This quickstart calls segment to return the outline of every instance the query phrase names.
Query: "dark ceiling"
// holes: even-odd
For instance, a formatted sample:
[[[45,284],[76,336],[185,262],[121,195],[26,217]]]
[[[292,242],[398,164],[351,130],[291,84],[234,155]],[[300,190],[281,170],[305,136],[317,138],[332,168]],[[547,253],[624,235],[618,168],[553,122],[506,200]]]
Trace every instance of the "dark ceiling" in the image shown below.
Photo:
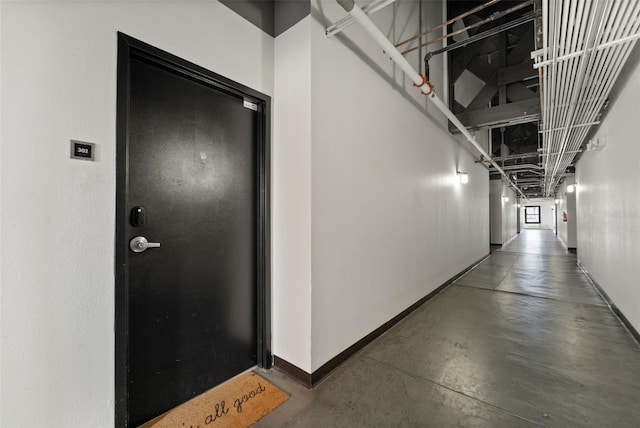
[[[449,25],[448,33],[459,31],[464,27],[472,27],[448,40],[448,45],[465,41],[472,42],[448,52],[449,86],[449,106],[468,129],[490,129],[491,141],[490,154],[499,165],[509,173],[527,196],[540,196],[542,192],[541,184],[542,174],[538,123],[540,119],[541,105],[538,73],[533,67],[531,52],[536,49],[536,7],[533,1],[514,1],[500,0],[483,9],[468,15],[454,25]],[[488,2],[485,1],[467,1],[449,0],[447,13],[450,20]],[[490,166],[491,178],[499,178],[500,174]],[[456,88],[466,93],[456,95]]]

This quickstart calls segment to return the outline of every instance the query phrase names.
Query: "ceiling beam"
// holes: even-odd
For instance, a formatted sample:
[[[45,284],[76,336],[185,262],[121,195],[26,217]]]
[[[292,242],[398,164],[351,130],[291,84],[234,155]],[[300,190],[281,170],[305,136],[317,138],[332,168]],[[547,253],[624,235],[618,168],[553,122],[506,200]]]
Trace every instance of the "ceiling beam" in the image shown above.
[[[536,92],[531,90],[526,87],[521,83],[515,83],[507,86],[507,97],[510,101],[514,102],[519,101],[535,98],[539,100],[539,96]]]
[[[538,97],[488,108],[471,111],[466,111],[457,115],[459,120],[468,128],[475,129],[486,127],[490,127],[520,123],[533,122],[539,120],[541,110],[540,105],[540,101]]]
[[[534,45],[533,32],[533,25],[527,25],[528,30],[524,34],[520,40],[507,56],[507,65],[514,65],[519,64],[525,61],[530,58],[531,51],[535,49]]]
[[[495,66],[491,65],[485,59],[477,56],[468,64],[467,69],[477,77],[485,82],[489,82],[496,83],[496,75],[498,71]]]
[[[451,84],[455,83],[460,76],[468,66],[472,60],[479,55],[486,54],[495,50],[498,48],[497,39],[495,36],[483,40],[474,44],[472,48],[458,50],[462,53],[458,54],[454,51],[456,54],[449,53],[453,56],[452,65],[450,72]]]
[[[539,152],[529,152],[531,153],[526,153],[520,154],[510,155],[499,157],[492,157],[492,158],[495,162],[499,162],[509,160],[511,160],[529,158],[535,158],[541,155],[540,154]],[[484,159],[483,162],[488,162],[488,160]]]
[[[498,71],[497,84],[500,86],[523,81],[524,80],[538,77],[538,73],[537,70],[533,69],[533,60],[530,60],[523,63],[503,68]]]
[[[466,110],[474,111],[479,109],[483,109],[488,107],[491,100],[499,89],[494,83],[487,82],[474,98],[468,106]]]

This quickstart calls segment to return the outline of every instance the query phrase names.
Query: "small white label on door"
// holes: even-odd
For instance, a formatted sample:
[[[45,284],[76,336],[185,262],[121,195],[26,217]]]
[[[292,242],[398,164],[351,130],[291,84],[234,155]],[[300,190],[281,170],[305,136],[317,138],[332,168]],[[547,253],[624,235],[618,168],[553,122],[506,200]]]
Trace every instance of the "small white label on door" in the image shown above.
[[[254,103],[247,100],[244,100],[244,104],[243,102],[244,107],[250,109],[254,111],[257,111],[258,109],[257,104]]]

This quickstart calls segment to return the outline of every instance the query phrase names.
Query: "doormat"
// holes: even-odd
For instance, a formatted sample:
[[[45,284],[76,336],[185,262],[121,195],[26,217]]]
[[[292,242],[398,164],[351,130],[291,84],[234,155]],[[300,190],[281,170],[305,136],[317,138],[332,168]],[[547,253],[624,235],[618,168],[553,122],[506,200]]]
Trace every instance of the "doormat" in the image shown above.
[[[221,428],[240,428],[249,427],[261,419],[287,400],[289,396],[275,386],[253,372],[248,372],[234,378],[158,417],[144,424],[139,428],[202,428],[206,427]]]

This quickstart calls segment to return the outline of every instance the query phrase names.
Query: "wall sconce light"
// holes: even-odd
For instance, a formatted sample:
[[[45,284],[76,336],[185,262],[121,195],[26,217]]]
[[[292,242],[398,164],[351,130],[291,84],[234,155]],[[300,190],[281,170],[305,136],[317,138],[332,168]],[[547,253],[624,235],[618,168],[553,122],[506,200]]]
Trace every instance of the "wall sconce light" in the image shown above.
[[[502,196],[502,198],[504,202],[508,202],[509,201],[509,197],[507,196]]]
[[[521,208],[521,204],[518,203],[517,206],[517,208]]]
[[[573,193],[575,190],[576,185],[572,184],[567,186],[567,193]]]
[[[555,203],[558,204],[562,201],[559,199],[555,199]]]
[[[469,181],[468,173],[467,172],[463,172],[457,171],[459,178],[461,184],[467,184]]]

